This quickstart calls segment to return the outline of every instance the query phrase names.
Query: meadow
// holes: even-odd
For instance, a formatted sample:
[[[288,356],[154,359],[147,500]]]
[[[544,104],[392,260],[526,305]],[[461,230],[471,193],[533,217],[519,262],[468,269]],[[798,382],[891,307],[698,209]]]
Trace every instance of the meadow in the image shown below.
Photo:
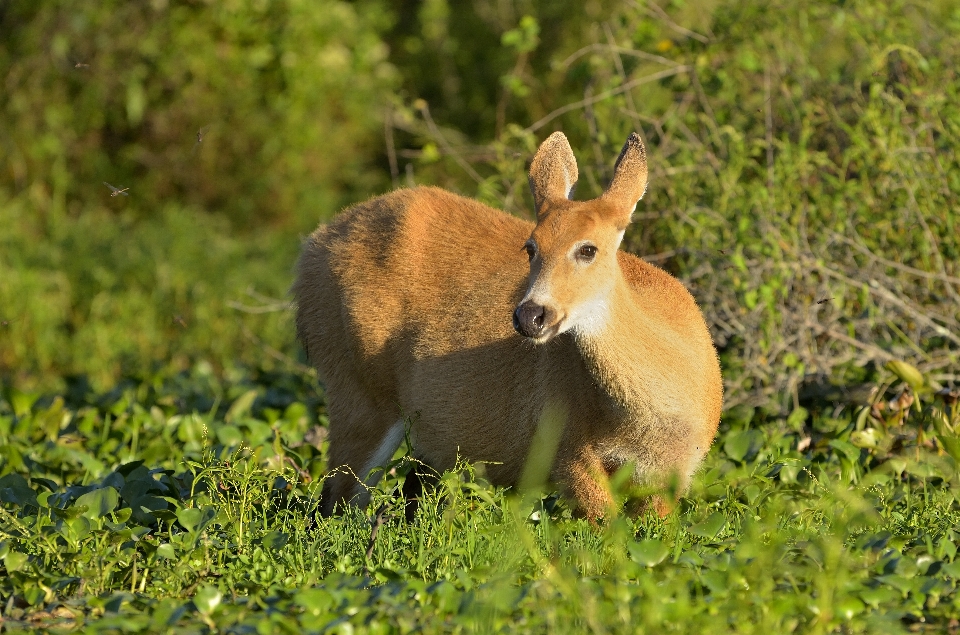
[[[52,632],[524,632],[875,633],[960,631],[960,215],[960,11],[950,2],[590,2],[567,8],[551,2],[350,2],[265,3],[6,3],[0,13],[0,156],[0,630]],[[727,399],[720,432],[692,487],[668,517],[615,515],[592,527],[551,492],[491,488],[477,464],[439,475],[414,512],[400,494],[416,465],[408,447],[398,450],[367,509],[325,519],[315,513],[327,465],[325,392],[295,341],[288,290],[302,235],[349,203],[401,186],[435,183],[528,218],[532,208],[524,170],[538,141],[557,128],[569,136],[581,166],[580,199],[600,192],[627,131],[640,130],[649,149],[650,184],[624,245],[685,282],[702,307],[721,357]],[[620,501],[639,494],[622,478],[609,484]],[[113,198],[104,181],[131,191]]]

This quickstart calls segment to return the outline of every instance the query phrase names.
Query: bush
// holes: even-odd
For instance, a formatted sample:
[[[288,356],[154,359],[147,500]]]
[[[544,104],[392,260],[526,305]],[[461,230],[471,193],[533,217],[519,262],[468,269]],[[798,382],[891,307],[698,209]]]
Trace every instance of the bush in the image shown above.
[[[141,215],[155,214],[170,203],[219,212],[242,226],[304,218],[316,219],[331,212],[342,202],[383,186],[382,174],[371,169],[381,137],[381,106],[397,78],[379,34],[389,23],[379,4],[326,1],[320,6],[308,1],[211,3],[154,1],[134,3],[11,2],[0,9],[0,28],[6,35],[0,47],[0,75],[5,79],[0,101],[0,188],[28,199],[39,212],[53,219],[66,214],[76,216],[105,203],[127,203]],[[103,181],[130,188],[130,198],[111,200]]]

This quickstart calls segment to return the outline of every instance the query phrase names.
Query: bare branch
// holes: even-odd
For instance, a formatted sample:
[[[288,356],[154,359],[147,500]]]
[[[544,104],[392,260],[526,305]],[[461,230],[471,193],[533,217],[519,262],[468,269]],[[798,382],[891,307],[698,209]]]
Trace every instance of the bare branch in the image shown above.
[[[562,114],[581,108],[587,105],[601,102],[609,98],[626,92],[638,86],[689,71],[692,67],[686,66],[679,66],[633,80],[627,83],[599,94],[590,98],[568,104],[555,110],[526,128],[525,132],[534,132]]]
[[[652,14],[660,19],[669,27],[675,31],[687,37],[690,37],[704,43],[709,43],[710,39],[703,35],[681,26],[674,22],[664,10],[652,0],[646,0],[651,9],[642,6],[635,0],[629,0],[632,5],[637,8],[650,14]]]
[[[616,46],[615,51],[620,54],[638,58],[672,67],[677,67],[682,65],[677,62],[661,56],[633,49]],[[595,51],[602,51],[610,48],[598,43],[595,43],[581,48],[573,53],[566,59],[560,63],[560,67],[566,69],[572,62],[586,54]]]

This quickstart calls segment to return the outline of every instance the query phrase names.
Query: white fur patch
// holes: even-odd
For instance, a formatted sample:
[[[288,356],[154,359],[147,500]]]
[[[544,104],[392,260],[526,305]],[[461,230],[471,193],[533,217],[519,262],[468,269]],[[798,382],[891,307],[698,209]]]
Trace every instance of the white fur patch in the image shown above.
[[[610,309],[609,302],[610,292],[598,295],[578,306],[570,312],[560,332],[571,330],[579,335],[592,336],[600,334],[605,330],[609,322]]]
[[[386,433],[363,471],[359,476],[367,479],[365,482],[368,487],[375,487],[383,473],[379,471],[375,474],[367,477],[371,470],[384,465],[391,459],[404,438],[404,422],[402,419],[394,423]]]

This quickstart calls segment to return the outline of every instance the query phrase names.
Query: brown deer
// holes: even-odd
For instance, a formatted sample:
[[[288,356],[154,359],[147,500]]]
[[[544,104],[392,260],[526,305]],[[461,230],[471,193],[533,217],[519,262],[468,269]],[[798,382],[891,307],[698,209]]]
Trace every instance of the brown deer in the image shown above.
[[[294,286],[297,334],[326,386],[329,421],[329,463],[344,469],[327,477],[321,511],[328,515],[343,503],[367,504],[371,470],[389,461],[405,437],[405,417],[414,455],[437,471],[453,467],[459,458],[485,463],[487,477],[495,484],[517,485],[527,460],[547,436],[536,434],[548,411],[562,417],[548,461],[549,478],[592,520],[603,516],[613,504],[606,478],[629,462],[637,482],[657,487],[677,478],[682,493],[715,437],[721,411],[722,385],[718,359],[701,312],[684,286],[666,272],[618,249],[633,210],[647,187],[646,151],[638,135],[632,133],[618,158],[610,187],[594,201],[570,200],[579,170],[566,136],[557,131],[541,144],[528,173],[538,218],[534,224],[432,186],[401,189],[353,206],[329,224],[320,226],[305,242]],[[663,515],[669,502],[654,496],[653,505]]]

